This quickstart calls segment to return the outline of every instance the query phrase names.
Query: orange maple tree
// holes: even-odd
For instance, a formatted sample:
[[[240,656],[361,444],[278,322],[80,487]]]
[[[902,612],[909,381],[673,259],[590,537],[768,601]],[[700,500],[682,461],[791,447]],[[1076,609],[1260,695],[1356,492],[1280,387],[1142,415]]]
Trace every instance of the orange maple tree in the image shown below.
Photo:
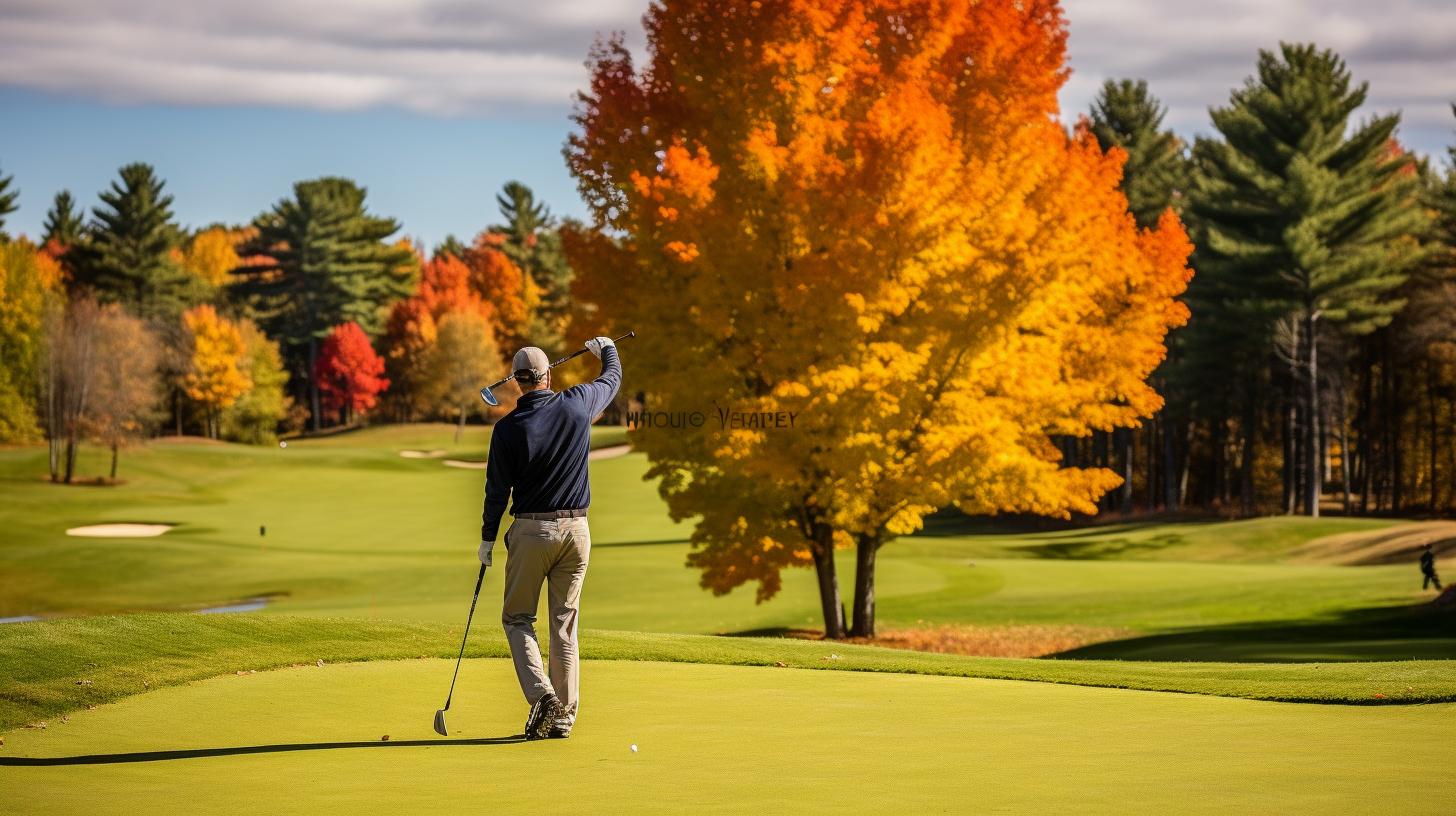
[[[581,293],[590,293],[599,309],[577,318],[603,334],[631,327],[639,332],[631,353],[654,362],[628,374],[656,408],[704,412],[707,421],[696,429],[644,427],[634,432],[675,518],[696,520],[689,561],[714,593],[756,581],[760,601],[779,591],[783,567],[814,566],[827,635],[844,634],[834,550],[851,546],[857,554],[851,634],[874,635],[875,553],[890,540],[919,528],[925,515],[950,504],[972,513],[1015,511],[1061,516],[1086,510],[1120,478],[1105,469],[1064,467],[1054,438],[1135,425],[1162,403],[1145,379],[1163,357],[1165,332],[1185,320],[1188,238],[1171,212],[1152,230],[1138,231],[1118,186],[1124,155],[1103,152],[1086,132],[1067,133],[1057,119],[1056,92],[1065,79],[1065,22],[1055,0],[682,0],[652,5],[645,17],[648,63],[638,69],[620,36],[598,43],[590,57],[591,85],[581,96],[567,153],[594,226],[565,236]],[[790,428],[718,422],[722,411],[792,417]]]

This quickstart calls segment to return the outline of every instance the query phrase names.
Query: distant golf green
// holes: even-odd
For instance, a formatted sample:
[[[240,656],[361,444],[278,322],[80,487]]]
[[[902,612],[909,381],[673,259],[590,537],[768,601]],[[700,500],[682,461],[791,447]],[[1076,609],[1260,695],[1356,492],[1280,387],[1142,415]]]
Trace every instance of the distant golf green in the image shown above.
[[[0,547],[0,616],[74,614],[198,608],[269,597],[268,613],[342,615],[380,619],[455,622],[472,577],[483,479],[481,471],[448,467],[442,462],[484,459],[485,429],[471,428],[457,446],[450,425],[385,427],[271,448],[199,443],[157,443],[124,456],[123,486],[61,488],[43,483],[43,449],[0,450],[0,481],[10,501],[0,508],[0,523],[9,533]],[[1359,611],[1409,605],[1421,597],[1413,566],[1358,567],[1278,563],[1278,554],[1322,535],[1378,528],[1389,522],[1280,518],[1242,522],[1117,525],[1029,535],[920,535],[890,544],[880,559],[879,613],[885,626],[932,624],[1083,624],[1150,634],[1235,625],[1265,626],[1320,620],[1333,623]],[[593,463],[593,557],[583,617],[586,626],[647,631],[719,633],[819,626],[810,571],[791,570],[779,599],[756,606],[749,587],[719,599],[697,587],[697,575],[683,566],[689,528],[671,522],[653,487],[641,480],[646,460],[635,454]],[[68,537],[69,526],[120,521],[172,522],[177,527],[159,538],[99,539]],[[1375,658],[1456,656],[1456,641],[1421,639],[1405,650],[1377,650]],[[620,442],[621,429],[601,429],[601,442]],[[489,574],[487,596],[498,593],[499,575]],[[404,458],[401,451],[424,451],[434,458]],[[98,454],[82,463],[93,471],[101,465]]]
[[[1450,728],[1456,725],[1456,705],[1374,708],[1263,703],[1207,697],[956,678],[700,665],[590,661],[584,668],[583,723],[568,742],[523,743],[508,739],[521,731],[513,674],[505,660],[474,660],[465,665],[448,740],[435,737],[428,723],[450,660],[418,660],[290,669],[220,678],[137,696],[40,729],[11,732],[0,760],[0,807],[6,812],[124,814],[164,811],[290,813],[341,813],[528,812],[554,800],[583,813],[818,812],[1106,812],[1111,813],[1446,812],[1448,786],[1438,782],[1448,770]]]

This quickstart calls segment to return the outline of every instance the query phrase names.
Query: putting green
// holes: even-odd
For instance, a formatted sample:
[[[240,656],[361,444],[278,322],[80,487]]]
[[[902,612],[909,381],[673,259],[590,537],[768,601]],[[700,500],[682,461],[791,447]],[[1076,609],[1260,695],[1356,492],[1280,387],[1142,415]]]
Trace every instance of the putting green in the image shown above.
[[[1456,724],[1456,705],[1389,707],[1315,706],[991,680],[595,660],[584,667],[582,718],[572,740],[532,743],[492,741],[518,733],[525,709],[505,660],[468,660],[449,718],[453,735],[441,740],[429,728],[452,662],[432,659],[300,668],[220,678],[152,692],[70,716],[44,730],[11,731],[0,751],[0,813],[312,813],[519,812],[545,808],[590,813],[655,813],[768,811],[1177,813],[1308,812],[1449,813],[1449,733]],[[54,763],[25,768],[26,759]]]

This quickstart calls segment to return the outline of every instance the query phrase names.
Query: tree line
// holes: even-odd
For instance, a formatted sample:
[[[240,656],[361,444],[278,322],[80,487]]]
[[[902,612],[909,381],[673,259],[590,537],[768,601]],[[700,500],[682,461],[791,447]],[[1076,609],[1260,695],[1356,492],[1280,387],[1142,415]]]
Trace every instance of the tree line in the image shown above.
[[[498,374],[505,362],[503,350],[525,339],[559,352],[566,320],[570,278],[554,218],[526,186],[511,181],[497,198],[504,223],[487,227],[468,246],[452,236],[428,254],[399,235],[399,222],[369,212],[364,188],[345,178],[324,178],[296,183],[291,193],[248,223],[188,230],[176,223],[164,182],[148,164],[125,165],[87,215],[67,190],[56,194],[38,243],[4,233],[4,217],[16,210],[14,178],[0,174],[0,422],[0,442],[49,441],[52,479],[73,481],[78,443],[89,440],[109,447],[113,481],[120,449],[151,434],[174,433],[253,443],[273,442],[278,435],[353,423],[369,412],[396,420],[448,417],[462,425],[475,406],[472,385]]]
[[[1195,245],[1189,326],[1171,335],[1168,358],[1154,375],[1167,405],[1142,428],[1062,440],[1068,462],[1115,468],[1125,481],[1100,503],[1104,511],[1207,509],[1231,514],[1320,513],[1322,508],[1362,514],[1449,514],[1456,509],[1456,172],[1412,155],[1397,141],[1398,113],[1352,121],[1368,92],[1336,53],[1309,45],[1288,44],[1260,54],[1255,74],[1210,113],[1216,134],[1186,144],[1161,125],[1165,110],[1142,80],[1107,82],[1085,121],[1104,148],[1124,151],[1127,157],[1122,184],[1133,216],[1144,226],[1170,208],[1186,222]]]

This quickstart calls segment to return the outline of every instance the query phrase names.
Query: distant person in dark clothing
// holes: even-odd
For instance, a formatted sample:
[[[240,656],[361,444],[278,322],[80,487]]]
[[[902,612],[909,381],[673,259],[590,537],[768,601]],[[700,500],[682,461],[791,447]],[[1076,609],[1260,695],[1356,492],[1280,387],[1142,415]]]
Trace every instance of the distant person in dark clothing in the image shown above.
[[[1430,544],[1425,544],[1420,559],[1420,565],[1423,576],[1423,590],[1433,584],[1438,592],[1443,588],[1436,571],[1434,554]]]

